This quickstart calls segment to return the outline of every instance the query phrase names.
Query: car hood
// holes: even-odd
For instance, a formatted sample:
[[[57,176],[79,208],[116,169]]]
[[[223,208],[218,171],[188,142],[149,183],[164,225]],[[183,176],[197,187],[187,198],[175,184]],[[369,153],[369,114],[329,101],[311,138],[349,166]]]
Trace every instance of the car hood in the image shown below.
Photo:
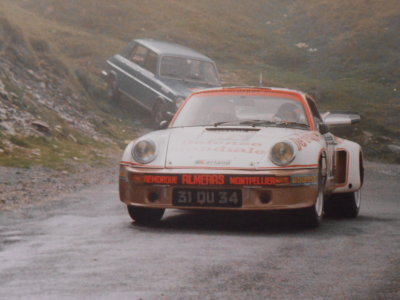
[[[167,86],[177,95],[182,96],[186,98],[187,97],[192,93],[198,90],[215,87],[217,86],[205,83],[200,82],[188,81],[181,80],[168,78],[164,78],[160,77],[159,80],[165,84]]]
[[[284,128],[254,128],[250,127],[238,128],[233,127],[229,128],[225,127],[187,127],[171,129],[165,159],[166,168],[216,168],[256,169],[259,167],[277,166],[270,162],[269,155],[271,148],[278,142],[306,134],[310,134],[310,131]]]

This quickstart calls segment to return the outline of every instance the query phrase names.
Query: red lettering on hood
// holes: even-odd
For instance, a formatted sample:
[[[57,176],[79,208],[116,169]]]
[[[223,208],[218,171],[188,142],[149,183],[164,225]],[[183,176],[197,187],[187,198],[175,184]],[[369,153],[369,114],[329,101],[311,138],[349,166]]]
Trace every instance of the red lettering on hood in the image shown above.
[[[320,137],[317,133],[311,132],[313,133],[308,133],[295,137],[290,138],[290,140],[294,142],[296,145],[299,151],[306,147],[313,141],[319,142],[320,138]]]

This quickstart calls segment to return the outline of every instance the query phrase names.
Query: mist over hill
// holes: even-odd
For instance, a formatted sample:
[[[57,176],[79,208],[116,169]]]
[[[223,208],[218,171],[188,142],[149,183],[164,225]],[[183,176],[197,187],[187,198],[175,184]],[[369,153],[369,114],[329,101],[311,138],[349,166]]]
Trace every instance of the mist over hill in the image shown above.
[[[399,155],[392,151],[393,146],[400,145],[400,128],[399,124],[400,100],[400,2],[392,0],[382,1],[358,0],[351,1],[307,0],[223,0],[215,1],[173,0],[169,1],[157,0],[142,1],[136,0],[122,0],[115,2],[100,0],[3,0],[0,4],[3,20],[20,33],[20,38],[25,44],[26,51],[13,57],[4,52],[9,41],[4,38],[4,25],[0,35],[0,47],[2,58],[10,62],[17,60],[30,70],[40,70],[61,80],[77,98],[70,103],[90,107],[94,114],[98,111],[101,119],[106,118],[102,113],[112,110],[112,114],[125,120],[115,105],[104,100],[104,85],[97,76],[105,60],[134,38],[155,38],[179,43],[196,49],[217,60],[225,85],[258,85],[259,72],[263,72],[264,84],[268,86],[283,86],[305,91],[317,97],[321,109],[357,110],[363,114],[363,124],[349,132],[343,132],[362,144],[368,157],[396,161],[400,161]],[[117,121],[111,118],[107,122],[109,129],[100,126],[106,137],[121,139],[127,138],[116,134],[120,129]],[[0,128],[0,134],[7,136],[11,133]],[[0,79],[7,83],[8,73]]]

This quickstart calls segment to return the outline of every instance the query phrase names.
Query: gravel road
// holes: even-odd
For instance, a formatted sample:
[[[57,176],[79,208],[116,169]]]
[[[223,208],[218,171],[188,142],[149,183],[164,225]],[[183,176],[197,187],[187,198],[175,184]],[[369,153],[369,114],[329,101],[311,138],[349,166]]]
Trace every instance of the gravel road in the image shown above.
[[[300,227],[292,214],[263,213],[197,213],[174,210],[168,211],[158,227],[141,227],[131,223],[125,208],[118,200],[116,176],[96,185],[89,185],[84,189],[66,194],[60,198],[23,208],[0,212],[0,299],[400,299],[400,246],[399,223],[400,166],[367,163],[366,181],[363,191],[363,203],[360,217],[354,220],[340,219],[325,219],[321,227],[313,230]]]
[[[85,163],[79,161],[71,163],[72,172],[57,170],[36,166],[28,168],[0,167],[0,211],[5,210],[13,210],[36,204],[58,199],[72,192],[80,190],[91,185],[98,184],[110,183],[114,180],[118,170],[118,157],[113,155],[107,158],[98,166],[91,166]]]

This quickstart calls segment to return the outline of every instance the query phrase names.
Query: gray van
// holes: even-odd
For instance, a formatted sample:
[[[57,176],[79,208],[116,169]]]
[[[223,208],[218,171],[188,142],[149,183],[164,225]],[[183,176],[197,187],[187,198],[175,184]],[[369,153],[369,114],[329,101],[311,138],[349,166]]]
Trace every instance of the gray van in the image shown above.
[[[194,50],[177,44],[150,39],[135,39],[128,46],[119,53],[109,58],[102,73],[108,84],[108,94],[113,100],[117,100],[122,94],[135,102],[150,112],[156,125],[165,120],[169,121],[188,95],[197,90],[212,88],[220,86],[219,76],[215,62],[206,56]]]

